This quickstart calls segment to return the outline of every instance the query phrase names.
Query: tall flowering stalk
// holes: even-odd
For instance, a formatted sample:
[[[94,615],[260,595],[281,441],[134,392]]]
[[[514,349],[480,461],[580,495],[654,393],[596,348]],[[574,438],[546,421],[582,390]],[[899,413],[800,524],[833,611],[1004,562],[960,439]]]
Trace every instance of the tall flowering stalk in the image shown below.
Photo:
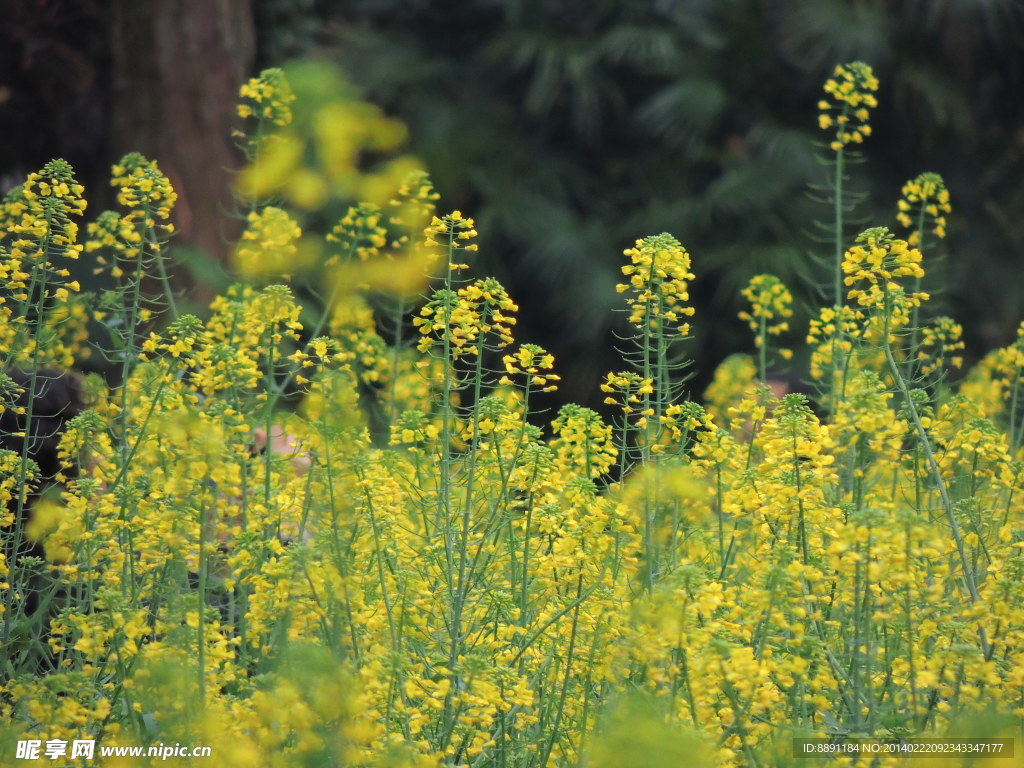
[[[117,200],[124,212],[105,211],[88,228],[89,238],[84,248],[96,259],[95,272],[109,274],[115,287],[105,292],[100,300],[101,317],[110,335],[111,349],[106,353],[119,368],[118,417],[117,445],[121,467],[114,484],[119,484],[128,471],[142,435],[132,438],[132,415],[136,412],[132,399],[140,394],[128,384],[142,349],[143,328],[151,324],[160,308],[160,301],[143,295],[143,283],[150,278],[154,278],[162,285],[164,306],[173,319],[177,317],[176,301],[166,263],[168,256],[165,245],[175,230],[170,218],[178,195],[156,163],[137,153],[130,153],[112,168],[111,184],[117,191]],[[122,535],[127,537],[126,546],[131,547],[132,533],[127,527]],[[122,516],[127,517],[131,511],[127,503],[121,509]],[[142,420],[142,431],[150,424],[148,416]]]
[[[832,134],[828,149],[833,153],[831,160],[834,175],[830,193],[833,211],[831,234],[833,244],[832,271],[833,276],[832,305],[836,312],[840,312],[844,304],[842,263],[845,250],[847,246],[845,216],[852,204],[845,190],[847,154],[871,134],[870,113],[877,105],[876,92],[880,86],[871,67],[863,62],[856,61],[843,65],[837,65],[832,75],[824,84],[825,98],[819,101],[819,128]],[[842,342],[841,325],[837,322],[833,327],[831,358],[831,374],[827,389],[834,394],[842,385],[839,379],[846,367],[841,352]],[[829,398],[829,408],[833,407],[833,400]]]
[[[430,258],[427,254],[429,248],[419,235],[429,222],[433,220],[439,195],[435,190],[426,171],[414,171],[403,182],[394,198],[389,202],[386,214],[389,227],[390,247],[397,258],[405,260],[409,266]],[[387,407],[388,421],[393,424],[399,413],[396,400],[400,374],[400,357],[406,346],[405,333],[406,315],[412,302],[410,292],[402,285],[393,292],[390,315],[392,338],[392,372]]]
[[[266,144],[274,141],[274,131],[291,125],[293,117],[292,106],[296,98],[284,72],[279,68],[264,69],[257,77],[252,78],[240,88],[240,102],[236,108],[237,115],[246,122],[246,130],[236,131],[235,137],[239,139],[248,160],[253,161]]]
[[[61,320],[68,317],[72,293],[80,290],[77,281],[71,281],[65,260],[77,260],[84,248],[78,241],[79,228],[75,219],[82,216],[87,204],[69,163],[55,159],[28,177],[21,187],[5,201],[5,229],[0,232],[0,360],[3,365],[0,396],[0,412],[10,408],[16,413],[17,433],[4,436],[6,443],[18,446],[20,450],[6,456],[5,474],[14,481],[3,493],[8,503],[0,528],[4,540],[12,542],[5,555],[4,569],[8,579],[16,584],[27,580],[29,572],[18,562],[23,550],[30,493],[43,478],[30,454],[38,443],[41,419],[36,407],[50,386],[43,367],[69,368],[75,355],[61,335]],[[0,634],[0,647],[9,646],[25,597],[5,581],[3,592],[3,628]],[[22,389],[6,375],[10,367],[27,369],[27,383]]]
[[[169,277],[164,246],[175,229],[169,218],[178,197],[166,176],[161,172],[157,164],[137,153],[129,153],[113,168],[111,184],[117,189],[117,201],[126,211],[119,222],[119,229],[127,241],[120,260],[136,273],[131,278],[132,307],[136,307],[139,297],[139,285],[147,270],[153,270],[163,289],[164,297],[172,318],[178,314],[174,293]]]
[[[421,353],[436,345],[440,345],[440,362],[443,374],[438,406],[442,421],[440,440],[441,456],[437,516],[437,526],[450,516],[452,456],[451,451],[455,425],[451,407],[453,396],[460,387],[451,362],[467,353],[466,340],[474,330],[468,323],[457,324],[458,295],[453,289],[459,272],[469,266],[456,260],[460,252],[475,251],[478,246],[470,241],[477,235],[472,219],[464,218],[459,210],[440,218],[436,217],[424,233],[428,244],[439,250],[444,263],[443,280],[413,322],[419,329],[421,336],[418,349]]]
[[[773,275],[759,275],[754,277],[743,291],[743,295],[750,303],[750,311],[740,311],[739,318],[746,321],[755,335],[755,346],[758,352],[758,369],[761,382],[767,382],[768,337],[781,334],[789,330],[788,318],[792,316],[792,295],[782,282]],[[782,348],[777,353],[784,359],[789,359],[792,355],[790,350]]]
[[[897,280],[911,276],[916,280],[923,276],[920,251],[911,247],[906,241],[895,239],[885,227],[865,230],[857,239],[857,244],[847,252],[842,265],[851,300],[878,313],[882,317],[883,329],[881,342],[888,368],[904,400],[904,406],[909,414],[929,470],[938,489],[942,505],[956,548],[968,597],[972,605],[980,600],[974,566],[968,559],[960,526],[953,508],[953,503],[938,464],[931,438],[926,430],[916,402],[893,352],[892,333],[908,322],[910,310],[929,297],[918,290],[907,294]],[[979,625],[978,631],[983,648],[988,653],[988,642],[984,627]]]
[[[860,144],[871,134],[870,111],[878,105],[874,94],[879,84],[870,66],[862,62],[853,62],[836,67],[831,78],[826,81],[824,88],[827,98],[819,101],[819,128],[833,133],[828,149],[835,153],[833,201],[834,225],[834,282],[833,303],[837,306],[842,304],[842,279],[841,266],[845,243],[844,215],[847,203],[844,198],[843,188],[847,147]]]
[[[447,745],[455,730],[456,705],[454,694],[458,680],[460,661],[464,653],[463,626],[465,608],[475,564],[470,558],[469,543],[475,489],[475,451],[472,457],[460,513],[453,512],[454,481],[452,444],[455,438],[452,398],[455,391],[471,387],[474,407],[470,432],[475,443],[479,436],[479,404],[484,378],[484,355],[490,333],[495,333],[499,347],[512,342],[510,327],[516,320],[509,314],[517,308],[495,282],[477,282],[459,289],[455,276],[469,265],[455,261],[459,252],[475,251],[477,246],[470,241],[478,235],[471,220],[456,211],[441,218],[435,217],[425,233],[429,244],[439,249],[445,264],[443,281],[413,321],[420,329],[419,351],[426,352],[439,345],[444,377],[439,408],[442,420],[440,436],[440,472],[434,528],[443,538],[446,588],[450,627],[446,666],[450,672],[444,703],[442,742]],[[468,360],[471,371],[461,379],[459,368]]]
[[[904,184],[897,206],[897,220],[902,227],[910,230],[906,242],[926,252],[931,244],[927,241],[930,233],[938,241],[946,236],[947,215],[952,212],[949,193],[941,176],[933,172],[925,172]],[[919,307],[914,307],[910,321],[911,335],[909,346],[910,353],[905,368],[906,377],[912,380],[916,374],[914,363],[920,334],[919,323]],[[914,290],[919,292],[921,285],[920,278],[915,278]]]
[[[632,328],[631,341],[634,349],[626,351],[626,359],[649,385],[642,387],[637,425],[642,437],[640,448],[643,457],[648,459],[657,439],[661,421],[668,407],[679,395],[683,383],[679,374],[685,362],[680,356],[679,343],[687,338],[690,330],[689,318],[695,313],[693,307],[687,305],[689,298],[689,282],[694,277],[690,271],[690,256],[674,237],[666,233],[637,241],[634,247],[624,251],[630,262],[621,269],[629,282],[617,285],[617,291],[627,294],[628,321]]]
[[[628,374],[611,374],[601,388],[608,393],[621,392],[622,424],[620,478],[630,463],[631,455],[640,466],[650,465],[666,447],[660,444],[669,433],[665,424],[673,418],[669,410],[679,397],[683,381],[680,373],[686,362],[679,353],[679,343],[687,338],[694,309],[689,305],[689,282],[692,278],[690,255],[673,236],[664,233],[637,241],[634,247],[623,251],[630,261],[621,269],[628,282],[617,285],[617,291],[627,294],[632,349],[626,351],[626,358],[633,368],[638,379]],[[645,582],[649,589],[660,575],[661,565],[656,531],[657,487],[648,473],[649,494],[645,495],[645,508],[642,526],[647,563]]]

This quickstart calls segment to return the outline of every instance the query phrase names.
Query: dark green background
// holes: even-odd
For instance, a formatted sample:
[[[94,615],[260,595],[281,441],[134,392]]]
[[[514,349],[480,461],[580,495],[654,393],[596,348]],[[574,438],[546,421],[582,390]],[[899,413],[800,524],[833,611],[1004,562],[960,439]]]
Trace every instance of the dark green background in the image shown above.
[[[808,193],[828,178],[815,111],[823,82],[835,64],[860,58],[872,65],[881,82],[873,135],[863,148],[865,163],[851,167],[851,187],[864,194],[848,236],[869,225],[895,226],[895,203],[903,182],[925,170],[942,174],[953,196],[948,238],[937,252],[926,253],[927,287],[936,295],[929,312],[953,315],[964,324],[971,359],[1010,340],[1024,312],[1020,285],[1024,248],[1024,4],[1007,0],[862,0],[632,0],[510,0],[315,2],[311,0],[253,0],[248,10],[252,44],[240,54],[250,73],[297,56],[317,56],[338,62],[367,97],[410,125],[412,150],[425,160],[447,208],[475,216],[481,235],[479,271],[498,276],[521,306],[520,340],[540,343],[556,353],[568,400],[597,402],[596,378],[618,364],[613,349],[622,298],[614,291],[622,250],[640,236],[669,231],[691,251],[694,264],[694,389],[702,388],[714,366],[729,352],[750,347],[750,335],[737,318],[739,290],[754,273],[773,272],[790,284],[802,305],[789,343],[800,347],[809,307],[821,302],[814,285],[827,284],[828,271],[811,257],[831,253],[815,221],[828,221],[831,210]],[[3,29],[0,175],[9,181],[53,155],[66,155],[85,177],[101,177],[131,136],[110,137],[116,103],[107,90],[118,41],[104,37],[121,1],[51,3],[15,0],[20,21]],[[64,6],[44,24],[32,8]]]

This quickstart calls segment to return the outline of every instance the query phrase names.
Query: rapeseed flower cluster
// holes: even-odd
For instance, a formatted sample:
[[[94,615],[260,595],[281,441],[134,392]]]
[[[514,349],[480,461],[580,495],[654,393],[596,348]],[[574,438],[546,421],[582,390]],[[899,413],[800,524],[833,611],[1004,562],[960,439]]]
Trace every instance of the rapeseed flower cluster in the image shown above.
[[[763,333],[769,335],[778,335],[790,329],[786,318],[792,317],[792,295],[781,281],[773,275],[758,275],[751,279],[747,287],[743,289],[742,294],[751,303],[751,311],[742,311],[738,317],[748,323],[752,331],[759,334],[761,321],[775,321],[765,327]],[[766,339],[759,335],[755,337],[755,345],[758,349],[766,343]]]
[[[831,150],[838,151],[850,143],[860,144],[871,132],[869,121],[871,109],[877,108],[877,100],[874,94],[880,86],[870,66],[862,62],[852,62],[836,67],[831,78],[826,81],[824,89],[829,98],[819,101],[819,127],[824,130],[835,128],[835,138],[830,145]]]
[[[684,336],[689,333],[689,322],[685,319],[694,315],[694,309],[684,304],[689,300],[688,283],[694,276],[690,271],[690,256],[674,237],[666,233],[637,241],[634,247],[623,252],[629,259],[629,263],[622,267],[622,272],[630,281],[626,284],[618,284],[617,289],[620,293],[629,290],[628,304],[630,309],[629,322],[644,332],[657,328]]]
[[[557,383],[561,377],[551,372],[554,366],[554,357],[540,346],[533,344],[522,344],[516,354],[504,356],[502,360],[507,374],[498,381],[502,384],[512,384],[514,376],[524,376],[524,389],[545,392],[551,392],[557,390]]]
[[[728,424],[728,409],[737,403],[747,392],[752,390],[758,375],[757,366],[751,356],[743,353],[736,353],[724,359],[715,370],[711,382],[703,394],[703,403],[716,424],[723,425]]]
[[[474,252],[478,250],[478,244],[471,241],[478,236],[473,219],[464,217],[460,211],[456,210],[442,217],[433,216],[431,222],[424,232],[426,245],[435,249],[447,249],[451,255],[446,268],[452,271],[464,270],[469,268],[467,264],[458,263],[454,261],[454,256],[457,251]]]
[[[810,366],[811,377],[821,381],[829,372],[836,374],[835,361],[849,357],[858,342],[865,334],[864,321],[865,317],[863,312],[844,305],[838,308],[828,307],[819,308],[818,317],[811,319],[806,340],[812,351]]]
[[[920,251],[910,247],[906,241],[895,239],[886,228],[875,228],[866,231],[857,237],[857,244],[847,251],[842,266],[845,275],[844,284],[852,289],[848,292],[848,298],[863,307],[884,307],[890,311],[919,305],[921,301],[928,299],[928,294],[921,292],[905,294],[897,279],[903,277],[921,278],[924,274],[921,264],[922,256]]]
[[[518,308],[498,282],[490,278],[476,281],[454,292],[448,289],[439,289],[412,322],[420,328],[421,339],[417,349],[425,353],[441,339],[446,350],[456,359],[464,355],[480,355],[486,345],[488,335],[492,334],[497,338],[493,343],[498,348],[506,347],[514,341],[510,331],[517,321],[513,314]]]
[[[177,199],[177,195],[166,176],[161,173],[155,161],[149,160],[137,153],[129,153],[112,170],[112,184],[117,190],[117,202],[129,210],[128,219],[141,218],[145,227],[150,228],[158,226],[157,219],[166,222]],[[160,227],[167,234],[173,232],[173,225],[164,222]]]
[[[294,63],[287,71],[267,70],[244,87],[238,113],[247,120],[247,130],[239,133],[249,164],[237,177],[236,190],[246,203],[282,201],[299,210],[313,213],[332,201],[362,201],[382,207],[387,205],[408,175],[418,169],[419,163],[411,156],[398,153],[406,139],[406,126],[383,115],[377,106],[358,100],[352,90],[325,61]]]
[[[331,335],[328,340],[338,345],[339,351],[335,361],[348,361],[353,373],[368,384],[387,381],[393,377],[393,355],[384,340],[376,331],[373,309],[358,294],[347,301],[337,303],[331,315],[328,327]],[[321,358],[326,355],[327,340],[311,343]],[[319,353],[322,347],[324,354]]]
[[[739,314],[739,318],[746,322],[755,335],[754,341],[755,347],[762,356],[762,380],[765,376],[763,358],[763,354],[767,347],[769,336],[779,335],[789,330],[788,318],[792,316],[792,295],[782,282],[774,275],[756,275],[742,292],[743,296],[750,302],[750,311],[743,310]],[[792,351],[784,348],[777,351],[783,359],[789,359],[792,355]]]
[[[926,376],[940,371],[947,365],[952,368],[961,368],[963,364],[963,353],[965,346],[962,336],[962,326],[951,318],[943,316],[936,318],[928,325],[921,329],[920,346],[916,353],[920,366],[921,375]]]
[[[240,88],[241,103],[237,106],[237,115],[242,118],[257,118],[279,127],[288,126],[292,120],[291,104],[295,101],[295,96],[283,71],[278,68],[271,68],[262,71],[259,76],[252,78]]]
[[[923,228],[926,221],[931,224],[933,234],[940,239],[945,237],[947,222],[946,216],[951,213],[950,195],[941,176],[933,172],[926,172],[907,182],[901,190],[901,197],[897,204],[897,219],[902,226],[912,230],[908,238],[909,245],[920,245],[923,234]]]
[[[387,231],[381,224],[381,211],[377,206],[365,204],[350,209],[326,238],[328,242],[337,244],[339,251],[347,257],[365,261],[379,256],[381,248],[387,244]]]
[[[239,93],[240,101],[236,107],[236,113],[245,125],[245,130],[234,130],[232,134],[247,158],[252,161],[262,153],[274,154],[274,145],[282,141],[280,131],[290,126],[294,118],[292,107],[296,97],[283,70],[279,68],[270,68],[264,70],[241,87]]]
[[[286,211],[274,206],[267,206],[261,210],[251,212],[247,218],[247,227],[233,253],[233,266],[238,273],[246,277],[287,278],[297,270],[298,242],[302,234],[300,226]]]
[[[620,404],[620,408],[627,416],[639,411],[641,418],[652,416],[653,412],[644,412],[641,408],[641,404],[645,395],[654,393],[653,382],[650,378],[645,379],[636,373],[628,371],[607,374],[605,382],[600,387],[602,392],[609,393],[604,402],[610,405]]]
[[[408,248],[412,240],[411,236],[420,232],[433,217],[440,196],[435,190],[426,171],[413,171],[404,179],[393,197],[388,203],[389,217],[389,224],[397,230],[397,235],[391,246],[398,250]]]
[[[84,357],[85,326],[89,318],[84,301],[77,295],[81,288],[78,280],[72,280],[68,262],[78,260],[85,247],[78,241],[79,227],[76,219],[82,216],[87,206],[82,185],[77,183],[71,166],[62,159],[48,162],[39,172],[29,174],[23,184],[7,195],[3,205],[6,230],[0,232],[0,336],[6,346],[1,357],[6,366],[71,368],[77,358]]]
[[[13,213],[20,214],[20,220],[12,223],[10,235],[23,235],[12,244],[13,255],[22,257],[31,264],[42,264],[47,255],[43,249],[29,247],[43,240],[47,240],[68,258],[75,259],[81,254],[82,246],[77,243],[78,225],[70,217],[83,215],[87,204],[82,195],[85,189],[76,182],[71,166],[61,160],[54,160],[47,164],[40,172],[29,174],[21,188],[19,198],[15,203]]]

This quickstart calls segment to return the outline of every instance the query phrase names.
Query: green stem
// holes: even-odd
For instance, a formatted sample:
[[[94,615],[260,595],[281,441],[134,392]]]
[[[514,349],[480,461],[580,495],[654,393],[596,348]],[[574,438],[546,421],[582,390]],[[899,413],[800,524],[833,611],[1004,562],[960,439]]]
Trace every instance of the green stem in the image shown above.
[[[842,266],[845,241],[844,224],[843,189],[845,166],[844,148],[840,147],[836,152],[835,177],[833,194],[834,200],[834,273],[833,305],[835,312],[832,340],[831,369],[829,407],[829,416],[834,415],[838,396],[836,380],[837,374],[842,367],[839,360],[842,310],[844,303],[843,293]],[[846,116],[847,110],[845,106],[842,114]]]
[[[122,454],[122,464],[126,462],[125,454],[128,442],[127,436],[129,411],[128,406],[128,394],[129,388],[127,384],[131,367],[137,358],[135,350],[135,342],[141,298],[141,284],[144,272],[143,260],[144,250],[140,247],[136,265],[136,272],[132,286],[128,321],[125,330],[125,340],[122,352],[122,360],[120,384],[121,388],[121,400],[119,418],[121,430],[121,442],[119,448]]]
[[[394,424],[398,415],[396,402],[397,394],[397,385],[399,376],[400,356],[403,344],[402,332],[403,328],[403,320],[405,313],[405,296],[400,296],[397,301],[393,321],[395,326],[392,350],[392,372],[388,400],[388,429]]]
[[[146,434],[146,428],[159,403],[163,390],[166,385],[170,370],[173,365],[174,358],[168,358],[168,364],[167,369],[160,378],[160,382],[153,396],[148,410],[139,428],[138,435],[122,461],[118,474],[109,486],[108,495],[112,495],[114,491],[125,477],[133,458]]]
[[[468,567],[469,561],[469,537],[472,520],[472,512],[476,466],[476,459],[479,452],[479,441],[478,432],[480,416],[479,403],[483,379],[482,361],[484,350],[484,332],[477,336],[476,358],[474,374],[474,404],[472,432],[472,443],[469,450],[469,464],[465,495],[461,517],[460,528],[458,575],[453,600],[448,659],[451,681],[451,686],[445,700],[446,723],[445,728],[447,734],[451,725],[449,721],[451,699],[456,688],[458,674],[457,665],[462,652],[463,637],[462,618],[465,602],[469,589],[471,571]],[[485,307],[481,312],[481,325],[486,326],[487,311]]]
[[[562,688],[556,711],[551,728],[551,734],[542,757],[539,763],[540,766],[547,766],[549,757],[559,733],[559,729],[569,691],[569,686],[577,639],[580,608],[582,604],[581,597],[583,576],[580,572],[577,581],[576,596],[568,646],[565,656],[565,669]]]
[[[766,345],[767,338],[766,319],[763,315],[759,321],[759,338],[758,343],[759,365],[760,380],[762,384],[767,385],[767,371],[766,358],[767,354]]]
[[[833,297],[836,308],[843,304],[842,278],[842,264],[845,244],[844,229],[843,189],[845,160],[844,150],[841,146],[836,152],[836,173],[833,193],[834,197],[834,290]],[[845,107],[842,114],[846,114]]]
[[[918,325],[919,321],[920,305],[916,304],[912,310],[910,324],[911,335],[908,350],[907,358],[905,362],[905,376],[907,380],[913,380],[914,374],[914,358],[918,343],[919,329]],[[924,247],[925,201],[922,201],[918,219],[919,248],[923,251]],[[914,292],[919,294],[921,287],[921,277],[915,277]]]
[[[971,605],[981,602],[973,571],[969,563],[959,525],[956,519],[949,493],[931,446],[930,440],[922,423],[916,406],[911,398],[909,390],[893,355],[889,341],[891,301],[887,294],[884,310],[883,350],[891,372],[903,398],[925,457],[928,466],[938,489],[943,509],[956,547]],[[989,651],[989,645],[984,627],[979,624],[977,629],[983,650],[987,655]]]
[[[156,264],[159,278],[173,318],[177,318],[179,314],[169,276],[164,261],[162,246],[155,233],[154,227],[146,227],[146,242],[153,250],[154,260]],[[145,211],[147,221],[151,219],[151,213],[147,205]]]
[[[13,586],[18,587],[18,557],[23,544],[22,537],[25,508],[28,492],[28,474],[29,448],[32,443],[32,433],[38,376],[38,343],[33,348],[33,362],[30,373],[24,433],[22,438],[18,477],[20,487],[17,492],[17,506],[12,537],[13,544],[7,563],[8,572]],[[19,590],[15,588],[3,589],[4,595],[4,608],[6,617],[13,617],[14,600]],[[3,647],[8,647],[10,632],[16,622],[9,618],[3,624]]]
[[[205,668],[206,661],[205,654],[205,619],[206,597],[208,574],[208,559],[206,553],[207,541],[208,509],[205,504],[200,513],[198,595],[198,623],[197,653],[199,700],[201,709],[205,707],[206,693]]]

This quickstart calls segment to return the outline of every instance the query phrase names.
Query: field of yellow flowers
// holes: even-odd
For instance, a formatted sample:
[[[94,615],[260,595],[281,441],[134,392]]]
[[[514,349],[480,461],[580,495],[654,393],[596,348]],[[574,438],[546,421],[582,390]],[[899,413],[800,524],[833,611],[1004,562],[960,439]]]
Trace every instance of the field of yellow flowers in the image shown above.
[[[515,340],[517,305],[497,281],[473,275],[474,222],[461,212],[442,213],[428,177],[397,150],[403,129],[368,105],[317,94],[304,74],[269,70],[242,88],[240,144],[252,162],[238,178],[240,212],[249,224],[233,256],[238,282],[214,300],[204,319],[178,311],[168,255],[175,193],[155,162],[133,153],[112,168],[120,208],[87,218],[84,192],[67,163],[55,159],[7,196],[0,207],[1,496],[3,500],[0,762],[15,765],[19,742],[208,745],[218,766],[586,766],[774,766],[800,764],[793,739],[1014,738],[1024,717],[1024,333],[951,384],[947,374],[961,365],[960,325],[931,315],[920,283],[952,208],[941,177],[929,172],[906,184],[890,229],[848,232],[847,166],[869,131],[878,83],[867,64],[837,66],[818,107],[832,174],[828,300],[805,330],[812,398],[768,387],[793,315],[791,292],[773,275],[756,275],[745,291],[753,354],[728,358],[700,402],[685,394],[685,343],[694,312],[688,304],[691,255],[668,233],[641,239],[625,252],[620,287],[629,324],[622,367],[597,382],[615,418],[572,404],[543,417],[534,401],[560,384],[552,354]],[[298,214],[318,210],[330,196],[362,199],[320,237],[302,231]],[[67,268],[77,258],[102,274],[108,289],[85,296]],[[100,755],[61,753],[59,765],[142,765],[147,759]],[[896,755],[846,753],[835,765],[893,765]],[[88,354],[103,356],[108,378],[68,373]],[[359,165],[366,151],[384,158],[372,169]],[[207,764],[176,755],[161,765]]]

